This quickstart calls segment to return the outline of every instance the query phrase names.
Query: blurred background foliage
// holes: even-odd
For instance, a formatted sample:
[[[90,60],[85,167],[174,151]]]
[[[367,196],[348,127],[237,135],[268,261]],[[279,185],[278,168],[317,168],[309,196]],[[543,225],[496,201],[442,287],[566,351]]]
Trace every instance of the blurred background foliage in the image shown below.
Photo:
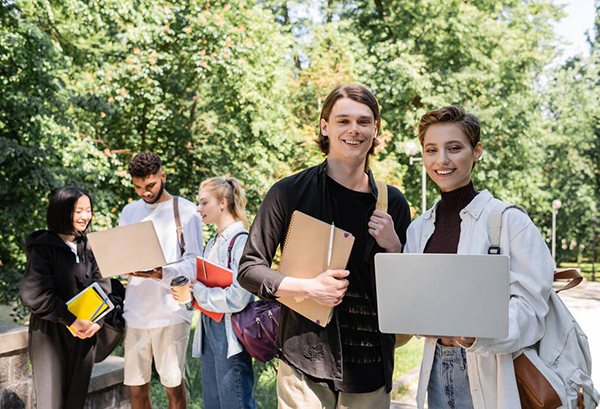
[[[594,227],[591,219],[600,217],[600,18],[589,37],[590,57],[577,57],[558,63],[560,55],[552,25],[563,13],[551,0],[348,0],[294,1],[272,0],[185,1],[145,0],[0,0],[0,303],[15,302],[24,264],[23,237],[44,226],[49,192],[67,184],[87,189],[95,201],[95,230],[115,226],[122,206],[136,198],[126,171],[131,156],[142,150],[153,150],[161,156],[168,174],[168,191],[194,201],[200,180],[229,173],[242,181],[247,193],[249,215],[254,214],[271,183],[323,160],[315,144],[320,107],[327,94],[339,83],[358,82],[374,92],[383,108],[382,147],[372,166],[376,175],[404,191],[417,216],[421,210],[420,164],[411,166],[403,145],[416,138],[416,124],[423,113],[456,102],[481,118],[485,155],[474,171],[475,187],[488,189],[499,198],[524,205],[549,243],[552,199],[562,200],[557,229],[557,261],[572,261],[591,257]],[[431,206],[439,195],[430,180],[427,186],[427,206]]]

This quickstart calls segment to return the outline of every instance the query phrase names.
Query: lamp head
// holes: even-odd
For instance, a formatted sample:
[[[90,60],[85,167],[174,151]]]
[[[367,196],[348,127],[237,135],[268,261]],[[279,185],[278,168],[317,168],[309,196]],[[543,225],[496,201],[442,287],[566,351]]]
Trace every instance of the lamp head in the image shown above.
[[[410,156],[413,156],[419,152],[419,147],[415,140],[408,140],[404,145],[404,153]]]
[[[555,210],[557,210],[561,208],[562,204],[560,200],[556,199],[552,201],[552,208]]]

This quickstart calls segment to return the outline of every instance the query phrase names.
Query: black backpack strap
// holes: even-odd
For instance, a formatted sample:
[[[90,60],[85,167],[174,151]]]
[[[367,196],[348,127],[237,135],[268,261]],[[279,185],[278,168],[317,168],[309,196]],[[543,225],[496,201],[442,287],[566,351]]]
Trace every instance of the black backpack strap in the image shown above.
[[[181,255],[183,256],[185,249],[185,243],[183,233],[183,231],[180,220],[178,202],[178,196],[173,196],[173,205],[176,227],[178,242],[179,247]]]
[[[228,259],[227,268],[230,269],[231,267],[231,252],[237,238],[238,237],[241,235],[248,235],[249,233],[245,231],[241,231],[243,232],[239,232],[233,236],[229,244],[227,251],[228,255]]]

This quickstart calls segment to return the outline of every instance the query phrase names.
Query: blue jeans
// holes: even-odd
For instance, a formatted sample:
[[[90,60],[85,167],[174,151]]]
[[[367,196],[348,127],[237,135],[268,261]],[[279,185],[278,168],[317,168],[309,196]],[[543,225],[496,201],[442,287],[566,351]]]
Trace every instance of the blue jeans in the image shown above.
[[[444,346],[438,343],[436,346],[436,350],[428,387],[428,405],[429,409],[473,409],[473,404],[470,389],[467,368],[466,353],[464,349],[460,347],[454,347]]]
[[[204,409],[223,409],[248,408],[255,409],[256,405],[253,393],[254,377],[252,366],[252,358],[245,350],[227,359],[227,342],[225,326],[225,321],[217,322],[203,314],[201,314],[203,335],[201,364]]]

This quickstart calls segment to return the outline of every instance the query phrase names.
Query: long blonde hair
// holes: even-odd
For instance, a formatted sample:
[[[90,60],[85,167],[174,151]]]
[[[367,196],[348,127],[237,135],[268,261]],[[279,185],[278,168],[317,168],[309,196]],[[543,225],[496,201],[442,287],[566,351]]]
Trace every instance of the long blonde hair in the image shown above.
[[[245,213],[246,200],[244,190],[241,186],[236,178],[230,177],[215,177],[203,181],[200,185],[200,190],[204,189],[209,191],[216,197],[218,202],[225,198],[228,204],[228,209],[234,217],[235,219],[243,222],[245,228],[248,229],[249,225],[247,217]]]

